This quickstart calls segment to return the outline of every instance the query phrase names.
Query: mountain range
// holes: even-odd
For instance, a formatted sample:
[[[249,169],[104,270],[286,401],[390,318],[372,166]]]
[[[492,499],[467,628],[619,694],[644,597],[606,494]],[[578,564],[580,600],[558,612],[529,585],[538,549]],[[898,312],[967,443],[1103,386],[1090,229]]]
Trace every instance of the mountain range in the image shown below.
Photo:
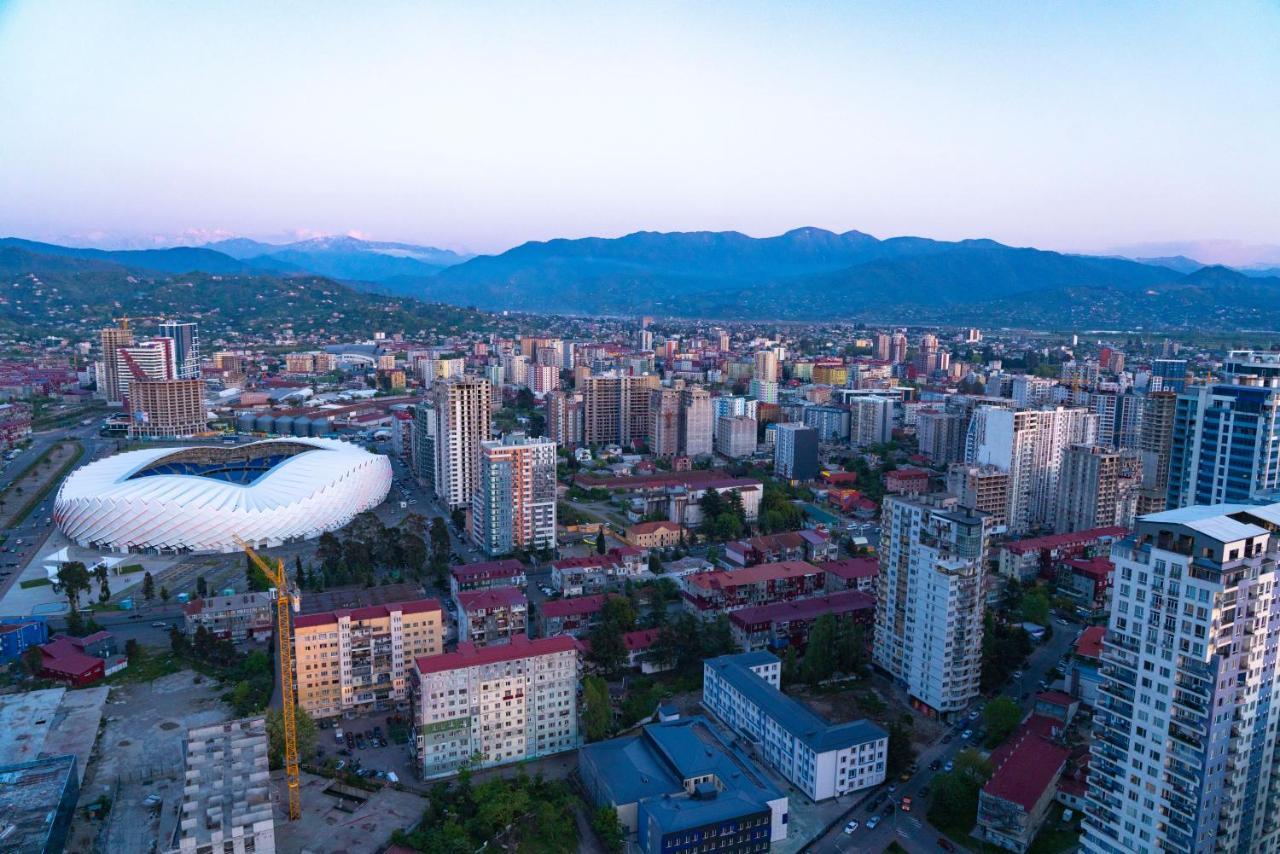
[[[480,309],[579,314],[651,314],[732,319],[832,319],[972,323],[1059,328],[1198,327],[1280,329],[1280,278],[1270,269],[1237,270],[1181,256],[1128,258],[1081,255],[1009,246],[990,240],[941,241],[917,237],[878,238],[856,231],[840,233],[802,227],[774,237],[756,238],[734,232],[636,233],[617,238],[560,239],[526,243],[496,255],[471,257],[414,244],[369,242],[350,237],[322,238],[281,245],[236,238],[200,247],[114,251],[66,247],[11,238],[0,239],[0,273],[21,273],[27,267],[129,271],[170,274],[194,271],[225,276],[328,277],[354,289]]]

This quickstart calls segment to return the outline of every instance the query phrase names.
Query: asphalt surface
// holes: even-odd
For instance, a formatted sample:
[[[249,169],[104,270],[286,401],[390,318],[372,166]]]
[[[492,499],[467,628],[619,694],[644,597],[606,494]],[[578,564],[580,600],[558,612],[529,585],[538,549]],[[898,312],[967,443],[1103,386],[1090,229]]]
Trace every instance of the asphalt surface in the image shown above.
[[[911,852],[937,852],[945,850],[936,841],[944,835],[925,820],[929,797],[921,797],[919,792],[943,771],[930,771],[929,766],[935,759],[944,765],[966,748],[978,746],[959,738],[964,729],[978,729],[982,718],[978,717],[957,723],[947,732],[951,739],[948,744],[941,739],[917,755],[918,772],[905,784],[896,778],[879,787],[856,794],[859,805],[846,812],[837,825],[804,849],[808,852],[881,852],[894,840]],[[1063,625],[1055,619],[1053,637],[1033,651],[1020,679],[1011,681],[1000,694],[1017,699],[1025,711],[1029,711],[1040,682],[1070,648],[1082,626],[1074,623]],[[892,784],[895,788],[887,803],[900,804],[902,796],[907,795],[913,798],[912,810],[908,814],[897,808],[873,830],[866,829],[867,819],[881,812],[883,804],[868,812],[866,805],[869,800]],[[842,827],[851,819],[856,819],[860,826],[851,834],[845,834]]]

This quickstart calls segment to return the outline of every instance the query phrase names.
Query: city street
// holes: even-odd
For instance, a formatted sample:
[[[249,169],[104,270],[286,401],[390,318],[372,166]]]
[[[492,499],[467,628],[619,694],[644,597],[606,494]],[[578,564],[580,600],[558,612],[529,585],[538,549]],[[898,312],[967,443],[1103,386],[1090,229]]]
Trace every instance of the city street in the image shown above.
[[[973,744],[961,740],[960,733],[967,729],[976,729],[981,723],[981,716],[956,723],[949,732],[950,742],[939,741],[919,754],[916,760],[920,770],[905,784],[895,779],[867,794],[858,807],[847,812],[833,829],[809,845],[805,850],[814,854],[829,851],[871,853],[883,851],[893,840],[914,853],[944,851],[936,842],[943,834],[925,821],[929,798],[920,796],[920,791],[929,785],[939,772],[930,771],[928,766],[936,760],[944,764]],[[1071,647],[1081,626],[1076,624],[1062,625],[1055,619],[1053,637],[1033,651],[1020,679],[1010,683],[1002,694],[1019,700],[1025,711],[1029,711],[1039,683]],[[914,799],[911,813],[904,813],[897,808],[873,830],[866,829],[867,819],[881,812],[883,804],[869,811],[865,805],[879,791],[885,791],[890,783],[897,787],[886,802],[900,805],[902,796],[907,795]],[[844,824],[855,817],[861,826],[850,835],[843,833]],[[1025,700],[1020,699],[1025,692],[1031,695]]]

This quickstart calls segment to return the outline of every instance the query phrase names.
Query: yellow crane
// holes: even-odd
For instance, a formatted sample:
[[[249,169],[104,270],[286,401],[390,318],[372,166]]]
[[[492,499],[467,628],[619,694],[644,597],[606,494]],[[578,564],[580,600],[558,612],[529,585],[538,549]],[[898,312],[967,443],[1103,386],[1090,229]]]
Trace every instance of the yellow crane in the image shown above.
[[[289,801],[288,816],[291,822],[301,817],[300,795],[300,765],[297,741],[294,683],[292,660],[292,630],[289,612],[290,604],[284,561],[277,559],[269,561],[259,556],[248,543],[236,536],[236,541],[253,562],[276,588],[277,630],[278,659],[280,668],[282,701],[282,719],[285,741],[284,760]]]

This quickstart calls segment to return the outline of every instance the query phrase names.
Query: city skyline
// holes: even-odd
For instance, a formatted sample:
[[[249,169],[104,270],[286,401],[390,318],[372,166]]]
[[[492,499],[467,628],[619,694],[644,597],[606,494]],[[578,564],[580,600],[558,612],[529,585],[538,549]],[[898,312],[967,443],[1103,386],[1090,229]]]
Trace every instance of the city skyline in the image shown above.
[[[233,235],[277,240],[345,233],[490,253],[530,240],[659,231],[732,230],[763,236],[802,226],[953,239],[978,237],[1068,251],[1105,252],[1138,244],[1192,242],[1224,263],[1271,263],[1280,217],[1272,202],[1280,168],[1266,153],[1278,120],[1264,105],[1280,80],[1280,58],[1268,49],[1280,32],[1280,12],[1260,2],[1157,10],[1086,5],[1050,10],[999,4],[963,11],[876,6],[597,9],[524,5],[498,11],[381,4],[356,16],[337,4],[317,7],[305,20],[284,10],[127,6],[67,8],[13,1],[0,6],[0,50],[15,71],[0,82],[0,104],[20,133],[7,136],[0,165],[0,194],[14,202],[0,213],[0,233],[94,245],[194,244]]]

